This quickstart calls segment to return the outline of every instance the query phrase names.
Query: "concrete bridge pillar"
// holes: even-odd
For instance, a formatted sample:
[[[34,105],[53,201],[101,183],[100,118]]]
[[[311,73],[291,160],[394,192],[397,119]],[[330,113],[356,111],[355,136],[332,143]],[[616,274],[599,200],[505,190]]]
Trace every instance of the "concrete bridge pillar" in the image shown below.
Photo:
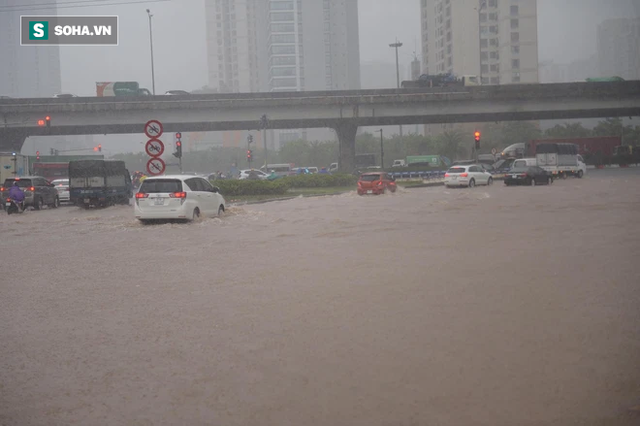
[[[355,157],[356,149],[355,142],[358,126],[350,122],[346,121],[335,127],[335,129],[339,143],[339,171],[346,173],[352,173],[355,169]]]
[[[23,129],[11,128],[0,128],[0,152],[13,152],[20,153],[20,152],[25,141],[29,134]]]

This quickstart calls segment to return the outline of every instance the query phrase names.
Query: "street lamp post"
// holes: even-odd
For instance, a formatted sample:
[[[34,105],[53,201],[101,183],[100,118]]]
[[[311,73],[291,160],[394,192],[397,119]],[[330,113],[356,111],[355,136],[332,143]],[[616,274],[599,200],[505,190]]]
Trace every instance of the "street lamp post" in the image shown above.
[[[397,89],[401,88],[400,87],[399,65],[399,58],[398,49],[403,46],[403,43],[399,42],[398,41],[396,37],[396,42],[391,44],[389,44],[389,47],[395,48],[396,62]],[[399,127],[400,137],[404,136],[403,135],[403,129],[401,124]]]
[[[381,158],[381,168],[384,169],[384,157],[383,138],[383,129],[381,129],[379,130],[380,134],[380,140]]]
[[[152,92],[154,96],[156,94],[155,89],[155,81],[154,64],[153,43],[152,20],[153,15],[151,14],[150,9],[146,9],[147,15],[148,13],[149,22],[150,44],[151,62],[152,84]]]

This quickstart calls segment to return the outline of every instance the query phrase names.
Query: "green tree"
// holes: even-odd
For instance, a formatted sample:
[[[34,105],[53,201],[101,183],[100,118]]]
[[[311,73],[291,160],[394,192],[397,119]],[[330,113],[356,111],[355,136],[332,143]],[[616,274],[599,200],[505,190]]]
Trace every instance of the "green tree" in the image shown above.
[[[566,123],[561,125],[559,124],[551,128],[547,129],[544,133],[544,138],[583,138],[592,136],[592,130],[583,127],[581,123]]]
[[[445,156],[453,161],[470,156],[471,150],[471,142],[464,144],[464,135],[459,131],[455,130],[453,131],[448,131],[436,137],[435,142],[435,152],[439,155]]]

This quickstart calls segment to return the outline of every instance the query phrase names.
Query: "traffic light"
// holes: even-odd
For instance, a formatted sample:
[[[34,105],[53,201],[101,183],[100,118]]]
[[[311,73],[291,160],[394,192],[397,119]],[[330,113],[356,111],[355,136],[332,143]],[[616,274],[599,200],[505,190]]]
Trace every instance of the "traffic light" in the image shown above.
[[[250,134],[247,139],[248,141],[249,146],[252,142],[253,144],[253,135]]]
[[[251,163],[253,159],[252,154],[252,150],[247,150],[247,160],[250,164]]]
[[[51,125],[51,118],[50,116],[46,116],[45,118],[46,126],[47,127],[49,128]]]
[[[97,146],[93,148],[94,152],[98,152],[98,147]]]
[[[45,124],[45,120],[41,119],[40,118],[37,122],[38,126],[43,127],[44,127],[46,123]]]
[[[182,144],[180,140],[179,139],[176,143],[176,150],[173,155],[177,158],[181,158],[182,156]]]
[[[480,149],[480,145],[481,133],[478,131],[476,131],[474,135],[475,137],[475,148],[476,150]]]
[[[54,154],[54,149],[52,148],[50,148],[50,155],[53,156]]]
[[[36,159],[39,160],[40,158],[40,152],[38,151],[36,151]]]
[[[98,152],[101,152],[102,146],[101,148],[101,144],[99,144],[98,147]]]
[[[176,150],[173,155],[177,158],[181,158],[182,156],[182,151],[181,132],[177,132],[176,134],[175,132],[176,144]]]

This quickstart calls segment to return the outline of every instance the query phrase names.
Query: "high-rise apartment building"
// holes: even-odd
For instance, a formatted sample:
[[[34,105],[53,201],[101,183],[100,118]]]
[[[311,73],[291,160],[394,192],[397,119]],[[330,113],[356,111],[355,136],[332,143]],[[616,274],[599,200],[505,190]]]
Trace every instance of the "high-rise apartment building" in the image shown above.
[[[421,0],[422,44],[422,73],[429,74],[452,73],[459,76],[468,75],[480,76],[482,83],[487,85],[529,83],[538,83],[537,0]],[[469,134],[482,126],[470,123],[465,125],[441,124],[425,125],[425,135],[435,135],[455,129]]]
[[[258,0],[207,0],[205,4],[208,64],[209,70],[209,86],[218,88],[219,92],[255,92],[259,90],[256,24],[258,17]]]
[[[31,14],[37,15],[39,10],[33,10],[34,6],[43,3],[37,0],[23,0],[19,2],[6,0],[0,0],[0,95],[15,97],[50,97],[61,91],[61,77],[59,48],[55,46],[20,46],[20,15]],[[57,12],[48,6],[45,14],[54,14]]]
[[[603,21],[598,28],[597,41],[597,52],[600,77],[618,76],[627,79],[640,79],[640,18],[627,18],[625,19],[613,19]]]
[[[360,68],[357,0],[207,0],[206,5],[207,37],[209,72],[209,85],[223,92],[335,90],[360,89]],[[276,148],[288,140],[333,138],[332,134],[325,131],[311,131],[292,130],[275,132],[275,140],[271,147]]]
[[[537,0],[421,0],[423,72],[431,74],[452,73],[459,75],[481,75],[483,84],[538,83],[537,4]]]

